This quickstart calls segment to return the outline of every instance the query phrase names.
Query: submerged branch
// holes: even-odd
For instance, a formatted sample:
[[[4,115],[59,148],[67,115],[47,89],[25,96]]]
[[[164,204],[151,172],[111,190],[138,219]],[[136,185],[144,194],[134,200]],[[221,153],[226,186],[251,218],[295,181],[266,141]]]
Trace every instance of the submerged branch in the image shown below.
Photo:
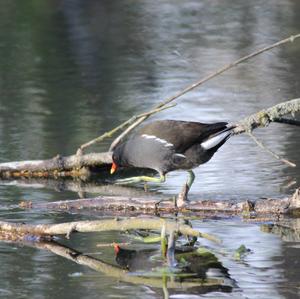
[[[94,257],[85,254],[79,251],[53,241],[29,242],[19,241],[18,244],[37,248],[41,250],[46,250],[71,261],[77,264],[85,266],[98,272],[100,272],[108,276],[124,282],[140,285],[146,285],[155,288],[162,288],[163,286],[162,280],[160,276],[154,277],[150,277],[139,275],[133,275],[128,271],[117,266],[112,265]],[[219,278],[193,279],[180,279],[168,278],[167,285],[168,289],[192,288],[219,287],[224,283],[223,279]],[[12,240],[4,238],[0,234],[0,239],[4,241],[11,241]]]

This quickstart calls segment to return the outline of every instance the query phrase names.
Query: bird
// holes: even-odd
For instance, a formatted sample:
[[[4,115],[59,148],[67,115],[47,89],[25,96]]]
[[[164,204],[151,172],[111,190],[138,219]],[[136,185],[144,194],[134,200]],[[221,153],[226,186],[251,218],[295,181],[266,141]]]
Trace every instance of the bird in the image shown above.
[[[224,144],[233,133],[234,125],[226,122],[206,123],[177,120],[159,120],[149,123],[134,133],[127,139],[118,144],[113,150],[112,157],[112,164],[110,172],[112,174],[120,167],[124,168],[133,167],[154,169],[159,175],[159,177],[143,176],[139,176],[117,180],[121,184],[143,182],[153,182],[160,183],[165,182],[167,173],[177,170],[186,170],[189,175],[186,185],[190,189],[194,181],[195,177],[193,169],[209,161],[220,147]]]
[[[158,250],[153,248],[147,249],[143,249],[139,250],[129,249],[122,247],[121,248],[118,244],[114,243],[113,245],[114,247],[115,259],[116,263],[124,269],[132,271],[143,269],[146,267],[152,268],[154,265],[153,261],[150,257]]]

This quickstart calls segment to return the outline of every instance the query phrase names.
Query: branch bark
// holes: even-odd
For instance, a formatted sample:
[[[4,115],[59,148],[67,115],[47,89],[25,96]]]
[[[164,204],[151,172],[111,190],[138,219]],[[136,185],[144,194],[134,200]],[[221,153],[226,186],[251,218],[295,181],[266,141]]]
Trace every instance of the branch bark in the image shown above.
[[[91,153],[83,155],[77,155],[65,156],[65,157],[58,155],[52,159],[44,160],[19,161],[13,162],[0,163],[0,176],[5,178],[14,177],[85,177],[89,175],[88,167],[100,167],[112,163],[111,152],[104,152],[102,153]]]
[[[200,232],[191,228],[190,226],[176,222],[159,218],[130,218],[128,219],[107,219],[91,221],[80,221],[55,224],[44,224],[32,225],[20,223],[15,223],[0,221],[0,234],[25,235],[43,236],[66,235],[68,238],[72,232],[98,232],[115,230],[116,231],[124,231],[136,229],[161,230],[164,225],[168,233],[175,231],[185,235],[204,238],[218,243],[218,239],[208,234]]]
[[[268,126],[272,122],[276,121],[283,116],[296,113],[300,111],[300,98],[295,99],[284,102],[282,102],[276,105],[266,109],[260,111],[245,118],[237,123],[237,127],[233,130],[235,134],[240,134],[246,132],[251,132],[255,129],[259,127],[264,127]]]
[[[200,215],[205,217],[220,216],[238,216],[255,218],[268,217],[275,218],[281,215],[288,214],[298,214],[300,210],[300,188],[295,191],[292,197],[287,198],[275,199],[267,198],[254,201],[244,200],[240,201],[220,200],[207,200],[191,201],[182,207],[175,208],[173,202],[169,201],[163,201],[157,206],[157,198],[128,197],[114,196],[100,196],[93,198],[89,198],[74,200],[67,200],[48,203],[43,203],[21,202],[20,207],[27,208],[66,211],[93,210],[102,211],[111,215],[132,216],[140,214],[150,214],[159,213],[159,215],[168,214],[176,212],[180,212],[186,214]]]

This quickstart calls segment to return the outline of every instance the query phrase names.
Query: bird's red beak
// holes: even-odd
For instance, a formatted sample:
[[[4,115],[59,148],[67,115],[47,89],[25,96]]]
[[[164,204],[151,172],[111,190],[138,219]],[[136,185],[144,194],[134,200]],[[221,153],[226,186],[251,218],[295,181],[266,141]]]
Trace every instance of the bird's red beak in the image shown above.
[[[117,164],[116,166],[115,162],[113,162],[110,170],[110,174],[112,174],[116,171],[117,167]]]

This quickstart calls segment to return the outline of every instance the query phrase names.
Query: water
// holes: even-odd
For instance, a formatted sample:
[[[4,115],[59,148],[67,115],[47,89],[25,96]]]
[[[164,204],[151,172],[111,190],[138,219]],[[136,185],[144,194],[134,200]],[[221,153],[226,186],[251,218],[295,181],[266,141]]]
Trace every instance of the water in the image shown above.
[[[298,32],[300,28],[299,2],[283,0],[271,1],[168,1],[91,1],[68,0],[19,2],[3,0],[0,6],[0,162],[16,160],[49,158],[59,153],[65,155],[74,153],[79,145],[110,129],[135,114],[146,111],[165,98],[221,67],[261,47]],[[178,100],[176,107],[156,115],[153,119],[170,118],[208,122],[228,120],[234,121],[282,101],[299,97],[300,42],[296,41],[266,53],[229,71]],[[261,232],[258,225],[232,220],[194,222],[195,226],[225,238],[222,248],[229,254],[220,257],[237,285],[230,294],[213,292],[193,294],[197,298],[298,298],[297,281],[300,274],[295,270],[299,254],[297,246],[281,240],[278,236]],[[121,282],[42,250],[0,243],[1,270],[0,293],[3,298],[49,298],[86,297],[161,298],[162,289]],[[294,188],[299,185],[300,175],[299,167],[290,168],[276,160],[256,146],[246,135],[233,138],[214,156],[213,160],[196,170],[196,180],[191,191],[191,198],[256,199],[262,196],[281,197],[292,193]],[[78,198],[78,194],[71,191],[58,192],[58,188],[37,188],[2,184],[0,188],[1,218],[32,223],[50,223],[83,219],[89,217],[75,214],[23,211],[15,206],[22,200],[41,202]],[[300,165],[299,146],[300,148],[299,128],[273,123],[269,128],[254,131],[258,137],[278,154]],[[90,252],[100,251],[94,245],[100,240],[110,242],[121,237],[113,234],[76,237],[73,245]],[[152,189],[166,194],[176,194],[186,177],[185,173],[173,172],[163,186],[153,186]],[[254,252],[246,258],[245,264],[236,262],[228,257],[242,242]],[[179,290],[170,293],[171,298],[190,297],[189,290]],[[111,142],[107,140],[91,150],[105,151]],[[108,258],[112,255],[108,250],[102,254]],[[291,181],[297,181],[293,186],[288,186]],[[72,273],[81,273],[78,277]]]

